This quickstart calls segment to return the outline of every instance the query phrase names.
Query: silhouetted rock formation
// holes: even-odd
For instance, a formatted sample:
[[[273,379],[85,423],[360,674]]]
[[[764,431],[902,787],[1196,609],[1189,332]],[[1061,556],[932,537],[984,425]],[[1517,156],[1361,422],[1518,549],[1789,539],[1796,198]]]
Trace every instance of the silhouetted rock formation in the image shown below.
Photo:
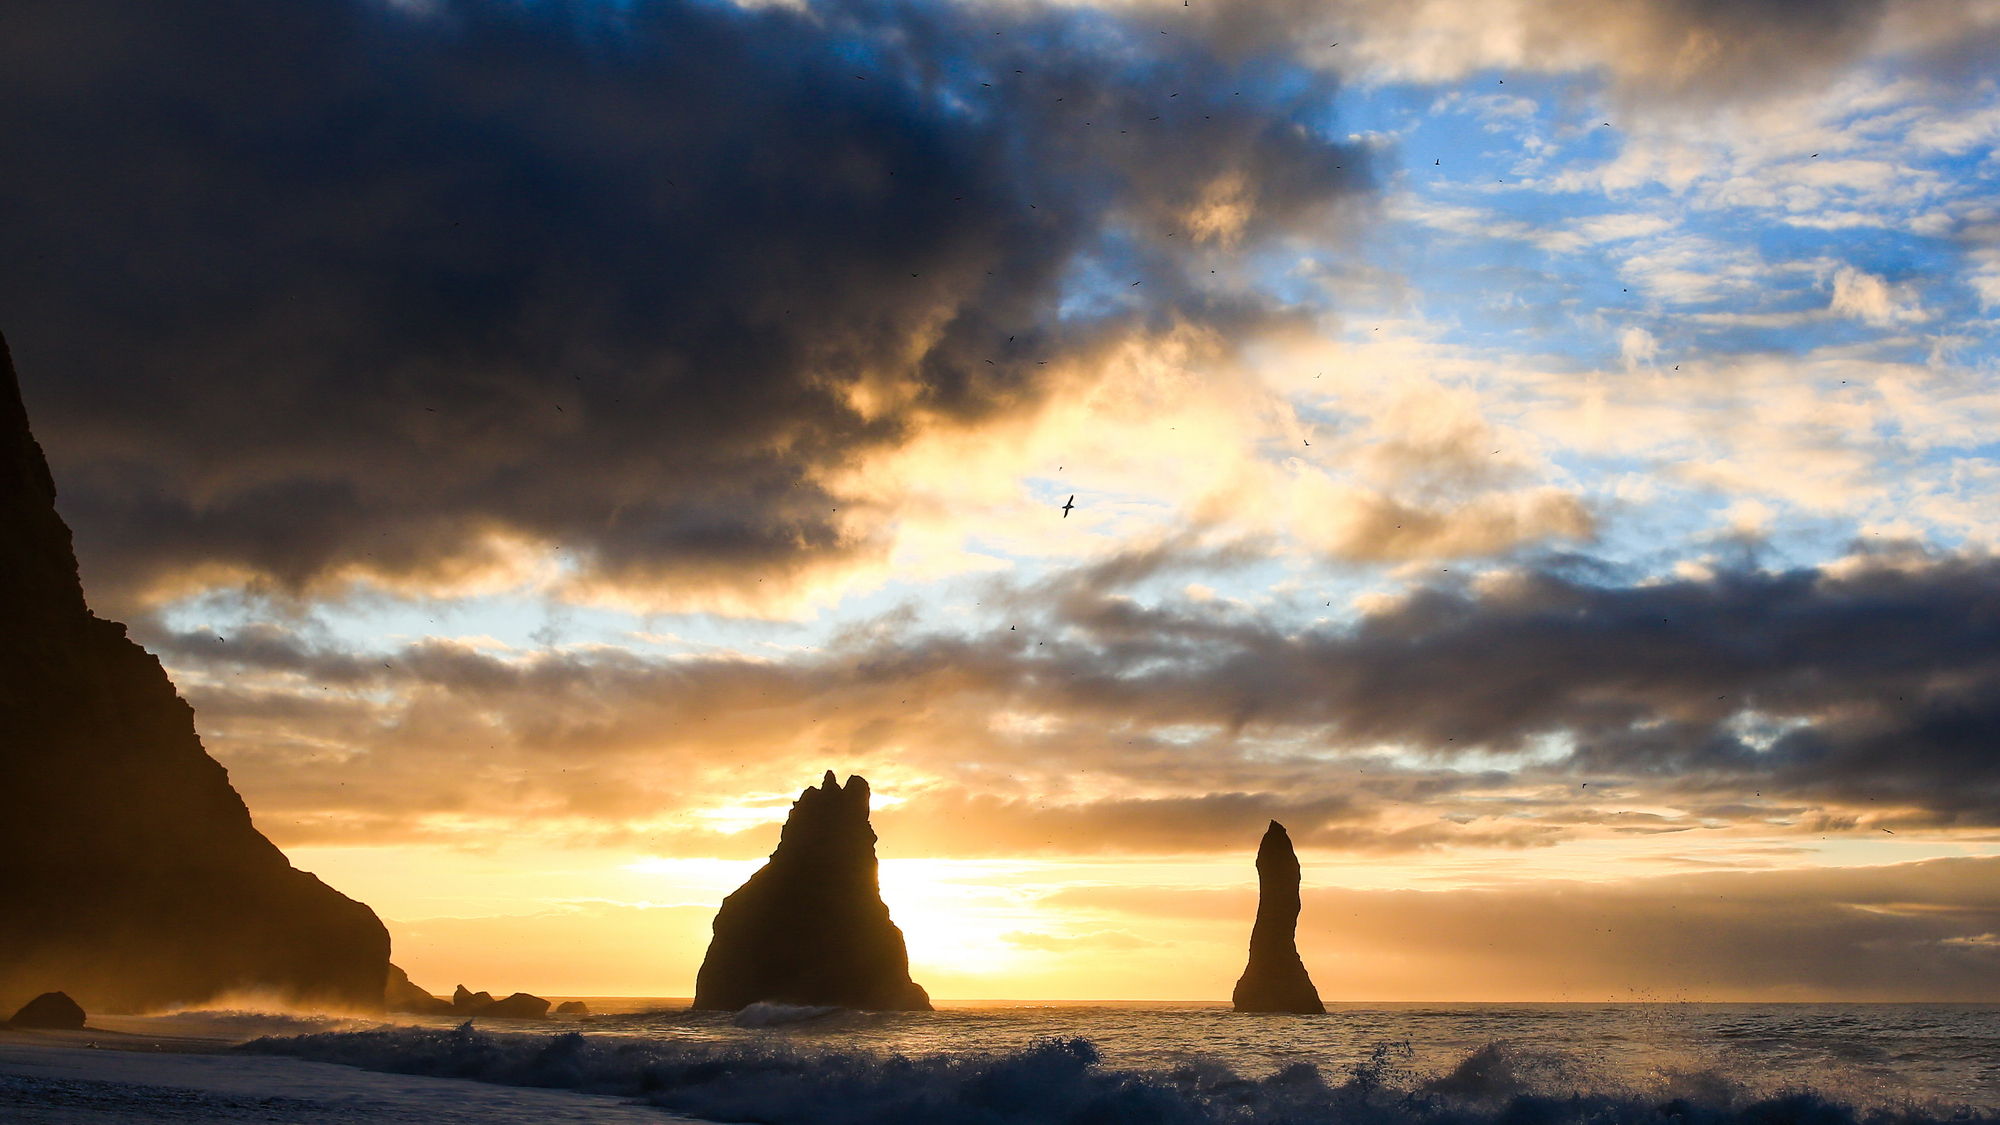
[[[489,1007],[496,1001],[489,992],[482,991],[474,993],[461,984],[456,986],[451,1005],[455,1011],[469,1014],[476,1013]]]
[[[904,938],[880,896],[874,834],[868,820],[870,793],[866,780],[851,775],[844,789],[829,770],[819,788],[807,788],[794,804],[769,862],[723,902],[713,923],[713,938],[697,978],[695,1009],[733,1011],[761,1001],[814,1006],[832,1005],[869,1010],[932,1010],[926,991],[910,979]]]
[[[558,1004],[554,1010],[556,1015],[563,1016],[588,1017],[591,1013],[587,1005],[581,1001],[569,1001]]]
[[[1260,889],[1259,904],[1250,944],[1248,965],[1234,989],[1233,1004],[1237,1012],[1276,1012],[1323,1014],[1325,1009],[1296,949],[1296,926],[1301,907],[1300,889],[1301,868],[1286,830],[1273,820],[1261,842],[1256,861]]]
[[[49,992],[37,996],[16,1012],[9,1022],[13,1026],[23,1028],[77,1030],[85,1026],[86,1014],[83,1008],[63,992]]]
[[[434,995],[414,984],[404,970],[392,963],[388,967],[389,973],[384,999],[387,1010],[394,1012],[433,1015],[451,1014],[455,1010],[453,1004]]]
[[[486,1017],[537,1020],[546,1019],[551,1005],[549,1001],[523,992],[518,992],[496,1001],[478,1014]]]
[[[455,990],[452,1001],[444,1006],[444,1012],[460,1015],[520,1019],[547,1019],[551,1002],[521,991],[497,1000],[485,991],[473,993],[460,984]]]
[[[41,449],[32,437],[10,360],[0,340],[0,787],[9,809],[0,820],[0,1011],[51,988],[62,987],[94,1012],[202,1002],[236,989],[363,1009],[380,1009],[387,975],[388,934],[372,911],[298,870],[255,829],[225,770],[203,751],[192,716],[156,659],[126,637],[124,626],[92,616],[83,598],[69,530],[55,510],[55,487]]]

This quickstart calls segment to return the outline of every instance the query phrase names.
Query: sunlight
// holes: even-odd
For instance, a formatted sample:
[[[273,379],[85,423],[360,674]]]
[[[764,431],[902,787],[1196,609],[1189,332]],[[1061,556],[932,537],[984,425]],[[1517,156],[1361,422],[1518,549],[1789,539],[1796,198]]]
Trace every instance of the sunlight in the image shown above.
[[[880,866],[880,890],[895,922],[903,930],[915,978],[923,982],[926,970],[993,980],[1001,980],[1024,963],[1021,949],[1004,941],[1002,935],[1034,924],[1043,914],[1021,890],[1007,885],[1025,870],[1027,865],[973,860],[900,859],[883,861]]]

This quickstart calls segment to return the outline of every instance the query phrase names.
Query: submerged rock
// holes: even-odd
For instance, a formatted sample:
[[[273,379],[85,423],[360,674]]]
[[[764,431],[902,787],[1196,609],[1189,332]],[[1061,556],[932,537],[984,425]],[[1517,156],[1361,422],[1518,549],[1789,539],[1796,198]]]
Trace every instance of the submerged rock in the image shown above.
[[[389,966],[389,976],[384,998],[388,1011],[418,1014],[449,1014],[455,1011],[453,1004],[430,993],[413,983],[405,971],[391,962]]]
[[[592,1014],[586,1003],[579,1001],[568,1001],[555,1006],[555,1014],[562,1016],[588,1017]]]
[[[769,862],[723,902],[713,923],[713,938],[697,978],[694,1009],[735,1011],[763,1001],[798,1006],[828,1005],[879,1011],[932,1010],[926,991],[910,979],[905,941],[880,896],[874,833],[869,823],[870,790],[864,778],[851,775],[844,789],[829,770],[819,788],[807,788],[794,804]]]
[[[1247,968],[1233,990],[1233,1006],[1237,1012],[1275,1012],[1322,1014],[1326,1011],[1296,949],[1296,927],[1301,908],[1300,888],[1301,868],[1286,830],[1274,819],[1263,838],[1255,861],[1259,877],[1259,904],[1251,938]]]
[[[85,1027],[86,1017],[85,1010],[65,993],[58,991],[44,993],[36,997],[16,1012],[9,1022],[15,1027],[45,1029],[77,1030]]]
[[[56,511],[53,477],[30,428],[4,341],[0,341],[0,638],[0,786],[9,810],[0,820],[0,1012],[59,985],[92,1011],[131,1011],[170,1004],[200,1004],[229,991],[254,991],[300,1003],[373,1010],[383,1006],[390,938],[373,911],[296,868],[256,828],[223,767],[205,753],[188,707],[154,657],[127,637],[124,625],[93,616],[84,598],[68,528]]]

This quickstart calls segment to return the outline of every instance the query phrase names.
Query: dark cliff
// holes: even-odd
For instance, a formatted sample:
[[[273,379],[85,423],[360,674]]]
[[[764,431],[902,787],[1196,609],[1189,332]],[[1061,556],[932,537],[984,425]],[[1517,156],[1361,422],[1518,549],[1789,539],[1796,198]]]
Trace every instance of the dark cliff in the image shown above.
[[[873,1010],[932,1010],[926,992],[910,979],[905,941],[880,896],[874,833],[869,823],[870,790],[865,780],[852,775],[843,789],[830,770],[819,788],[807,788],[796,801],[768,863],[722,903],[713,926],[713,938],[697,979],[695,1009],[736,1010],[760,1001]]]
[[[1272,821],[1259,847],[1256,863],[1259,879],[1259,904],[1251,938],[1248,964],[1233,993],[1234,1010],[1241,1012],[1278,1012],[1322,1014],[1326,1011],[1296,949],[1296,927],[1301,908],[1301,868],[1286,830],[1277,821]]]
[[[0,819],[0,1009],[8,1010],[40,992],[63,990],[91,1011],[129,1011],[179,1003],[198,1003],[237,989],[359,1009],[380,1009],[387,975],[388,934],[372,911],[297,869],[256,829],[221,765],[205,754],[192,715],[156,659],[127,637],[124,625],[95,617],[84,602],[69,530],[56,511],[54,482],[30,427],[4,340],[0,340],[0,789],[8,804]]]

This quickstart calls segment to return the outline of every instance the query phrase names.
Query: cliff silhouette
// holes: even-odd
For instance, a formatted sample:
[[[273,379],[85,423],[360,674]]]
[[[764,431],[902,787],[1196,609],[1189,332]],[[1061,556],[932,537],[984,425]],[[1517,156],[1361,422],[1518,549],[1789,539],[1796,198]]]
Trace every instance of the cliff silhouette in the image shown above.
[[[0,787],[9,807],[0,820],[0,1012],[58,989],[92,1011],[128,1011],[206,1001],[236,989],[363,1010],[382,1008],[390,939],[373,911],[292,866],[256,828],[222,766],[205,753],[186,705],[156,659],[127,637],[124,625],[93,616],[84,599],[69,530],[54,508],[56,490],[42,450],[32,435],[5,339],[0,340],[0,639]]]
[[[880,897],[874,833],[869,822],[870,789],[864,778],[851,775],[844,789],[829,770],[821,786],[804,790],[794,804],[768,863],[723,902],[714,921],[712,941],[697,978],[695,1010],[736,1010],[758,1002],[879,1010],[933,1010],[925,990],[910,979],[905,938]]]
[[[1301,908],[1301,868],[1287,831],[1273,819],[1261,842],[1255,863],[1259,876],[1259,903],[1250,944],[1248,963],[1232,994],[1235,1012],[1279,1012],[1323,1015],[1325,1009],[1296,949],[1296,927]]]

